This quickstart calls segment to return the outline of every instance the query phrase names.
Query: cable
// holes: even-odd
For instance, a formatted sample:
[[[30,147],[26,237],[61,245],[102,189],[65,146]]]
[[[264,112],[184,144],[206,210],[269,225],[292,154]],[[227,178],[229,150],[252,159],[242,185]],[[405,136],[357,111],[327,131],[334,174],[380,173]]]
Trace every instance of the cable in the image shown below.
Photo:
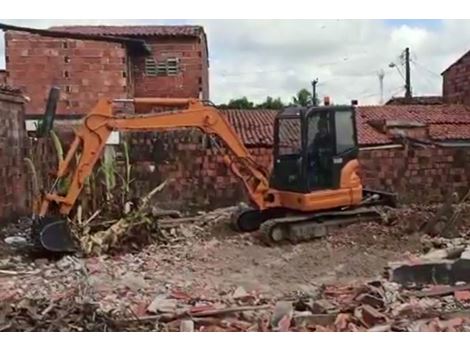
[[[440,78],[441,76],[441,75],[427,68],[414,60],[410,60],[416,67],[421,68],[421,69],[426,71],[431,74]]]

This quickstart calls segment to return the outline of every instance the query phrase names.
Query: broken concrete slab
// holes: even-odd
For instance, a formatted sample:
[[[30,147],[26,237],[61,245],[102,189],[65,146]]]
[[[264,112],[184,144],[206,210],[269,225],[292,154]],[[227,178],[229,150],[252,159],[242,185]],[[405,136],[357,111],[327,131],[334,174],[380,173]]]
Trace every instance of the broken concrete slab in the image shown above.
[[[406,286],[411,285],[444,284],[449,285],[455,283],[456,281],[453,277],[452,267],[455,261],[447,260],[438,260],[440,261],[418,262],[396,263],[389,265],[390,269],[389,274],[390,280]]]

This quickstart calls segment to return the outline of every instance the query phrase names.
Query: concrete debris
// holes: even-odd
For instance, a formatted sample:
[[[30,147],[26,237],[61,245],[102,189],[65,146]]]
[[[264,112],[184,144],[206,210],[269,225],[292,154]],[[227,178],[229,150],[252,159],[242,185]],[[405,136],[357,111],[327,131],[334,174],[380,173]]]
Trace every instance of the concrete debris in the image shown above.
[[[168,299],[166,295],[158,295],[147,308],[147,311],[151,313],[167,313],[175,311],[177,306],[177,300],[175,299]]]
[[[180,324],[180,332],[194,332],[194,326],[195,326],[193,321],[191,320],[182,320]]]
[[[313,331],[470,331],[470,241],[464,228],[458,228],[462,236],[441,238],[435,232],[423,235],[417,232],[423,219],[430,219],[435,209],[426,207],[397,209],[393,227],[370,223],[342,228],[338,233],[313,243],[279,247],[263,247],[252,234],[235,234],[227,227],[232,208],[190,215],[153,208],[151,216],[157,220],[149,227],[127,227],[130,236],[118,246],[94,256],[83,257],[67,256],[48,260],[31,258],[11,251],[3,239],[14,236],[28,238],[28,232],[18,223],[0,231],[0,331]],[[144,242],[137,229],[147,231],[149,242]],[[467,217],[462,216],[460,225],[466,226]],[[389,263],[385,274],[381,276],[381,269]],[[364,277],[374,278],[365,282]]]
[[[12,246],[23,247],[27,245],[28,243],[28,239],[24,237],[20,236],[11,236],[4,239],[5,243]]]

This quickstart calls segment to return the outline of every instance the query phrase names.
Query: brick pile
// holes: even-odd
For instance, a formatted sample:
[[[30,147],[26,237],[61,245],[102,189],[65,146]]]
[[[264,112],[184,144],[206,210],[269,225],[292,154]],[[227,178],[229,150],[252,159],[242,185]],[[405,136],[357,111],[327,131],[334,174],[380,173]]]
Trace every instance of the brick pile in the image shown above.
[[[27,209],[26,188],[24,183],[25,177],[24,173],[25,169],[25,165],[23,160],[25,148],[24,142],[25,138],[25,132],[23,124],[24,108],[24,99],[14,90],[0,87],[0,119],[1,123],[0,132],[0,166],[0,222],[7,221],[19,215],[23,215]]]

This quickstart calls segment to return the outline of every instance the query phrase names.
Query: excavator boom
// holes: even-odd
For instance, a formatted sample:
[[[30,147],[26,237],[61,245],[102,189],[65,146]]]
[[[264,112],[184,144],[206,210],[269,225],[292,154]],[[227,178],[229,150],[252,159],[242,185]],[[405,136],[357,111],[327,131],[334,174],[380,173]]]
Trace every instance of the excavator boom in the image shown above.
[[[71,182],[65,195],[58,194],[55,187],[43,197],[38,214],[40,219],[48,219],[42,227],[40,236],[43,240],[43,246],[49,249],[59,251],[65,245],[59,240],[70,235],[65,233],[62,219],[50,221],[49,213],[51,201],[56,204],[62,216],[67,216],[75,204],[86,181],[103,153],[107,141],[112,131],[160,131],[183,128],[196,128],[211,136],[218,137],[229,152],[224,154],[224,161],[236,176],[242,181],[251,200],[257,209],[263,210],[265,206],[264,197],[269,189],[269,184],[267,172],[253,160],[248,151],[228,121],[215,108],[195,99],[137,98],[112,101],[107,99],[101,99],[92,110],[84,119],[82,124],[75,133],[75,137],[63,161],[59,163],[57,174],[57,180],[71,174]],[[151,114],[124,116],[117,117],[112,114],[114,102],[121,102],[133,103],[135,110],[154,108],[174,108],[178,110]],[[79,151],[80,156],[76,164],[72,165]],[[67,241],[66,247],[72,247],[71,241]]]

